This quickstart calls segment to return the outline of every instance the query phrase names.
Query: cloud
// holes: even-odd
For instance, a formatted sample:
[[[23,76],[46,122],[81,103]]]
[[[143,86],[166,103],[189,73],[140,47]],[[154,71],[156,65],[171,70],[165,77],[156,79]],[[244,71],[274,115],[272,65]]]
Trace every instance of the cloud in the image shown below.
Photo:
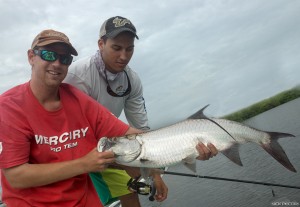
[[[65,32],[79,52],[77,59],[95,53],[97,49],[97,43],[100,25],[106,19],[112,16],[119,15],[129,18],[136,26],[140,39],[135,42],[135,52],[130,65],[141,77],[144,87],[144,91],[151,127],[154,128],[183,119],[207,104],[211,104],[207,111],[208,115],[217,116],[227,114],[299,84],[300,44],[299,40],[300,32],[299,24],[300,14],[300,2],[296,0],[255,0],[251,1],[225,0],[210,1],[206,0],[189,0],[184,3],[178,0],[167,2],[157,0],[149,1],[104,1],[92,0],[87,2],[76,0],[58,0],[40,1],[12,0],[8,1],[0,1],[0,18],[2,28],[0,32],[0,70],[1,80],[0,89],[1,93],[14,85],[30,80],[30,68],[27,62],[26,52],[37,33],[46,28],[52,28]]]

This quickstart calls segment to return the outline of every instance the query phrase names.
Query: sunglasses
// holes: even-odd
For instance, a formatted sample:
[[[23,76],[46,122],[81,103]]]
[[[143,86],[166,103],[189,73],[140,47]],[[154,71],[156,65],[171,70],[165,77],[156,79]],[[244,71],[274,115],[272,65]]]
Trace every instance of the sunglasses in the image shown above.
[[[127,95],[131,92],[131,84],[127,73],[124,69],[124,72],[126,75],[128,83],[128,87],[124,93],[120,94],[115,93],[111,88],[108,81],[106,71],[105,69],[105,78],[107,85],[107,90],[108,94],[109,94],[114,97],[123,97]]]
[[[74,56],[68,55],[61,55],[55,52],[46,50],[35,50],[37,49],[33,50],[35,55],[37,55],[42,58],[41,59],[49,62],[53,62],[57,60],[58,58],[60,63],[66,65],[70,65],[72,63],[73,57]]]

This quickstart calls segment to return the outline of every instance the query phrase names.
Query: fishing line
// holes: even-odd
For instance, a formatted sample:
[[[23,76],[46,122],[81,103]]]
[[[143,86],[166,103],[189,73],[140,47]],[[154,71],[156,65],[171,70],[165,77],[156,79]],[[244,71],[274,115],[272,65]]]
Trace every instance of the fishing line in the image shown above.
[[[300,189],[300,186],[283,185],[281,184],[272,183],[262,182],[254,181],[244,180],[236,179],[226,178],[210,176],[205,176],[193,174],[182,173],[166,171],[162,171],[163,174],[176,175],[181,176],[192,177],[208,179],[218,180],[229,181],[235,182],[246,183],[262,185],[271,186],[282,187],[289,188]]]

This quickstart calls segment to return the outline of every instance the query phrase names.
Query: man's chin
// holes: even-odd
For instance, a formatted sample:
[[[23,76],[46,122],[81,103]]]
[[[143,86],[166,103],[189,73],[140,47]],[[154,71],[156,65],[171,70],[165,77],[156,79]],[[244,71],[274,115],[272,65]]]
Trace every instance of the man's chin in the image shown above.
[[[112,73],[116,74],[117,73],[123,72],[125,68],[126,67],[116,67],[113,69],[108,70]]]

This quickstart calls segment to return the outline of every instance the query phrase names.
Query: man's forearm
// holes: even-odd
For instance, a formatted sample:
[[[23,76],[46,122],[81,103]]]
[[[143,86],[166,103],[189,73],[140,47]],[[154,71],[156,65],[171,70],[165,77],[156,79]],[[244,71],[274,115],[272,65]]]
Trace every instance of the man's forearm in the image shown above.
[[[42,164],[28,164],[28,163],[13,167],[5,169],[3,169],[4,175],[12,187],[17,188],[25,188],[45,185],[64,180],[82,174],[92,172],[99,172],[104,170],[107,166],[115,161],[113,152],[98,152],[96,148],[95,148],[84,156],[80,158],[68,161],[54,163]]]
[[[17,188],[26,188],[46,185],[49,184],[60,181],[85,173],[83,165],[78,158],[77,160],[56,163],[46,164],[28,164],[28,163],[17,166],[11,168],[3,169],[4,175],[12,187]]]

